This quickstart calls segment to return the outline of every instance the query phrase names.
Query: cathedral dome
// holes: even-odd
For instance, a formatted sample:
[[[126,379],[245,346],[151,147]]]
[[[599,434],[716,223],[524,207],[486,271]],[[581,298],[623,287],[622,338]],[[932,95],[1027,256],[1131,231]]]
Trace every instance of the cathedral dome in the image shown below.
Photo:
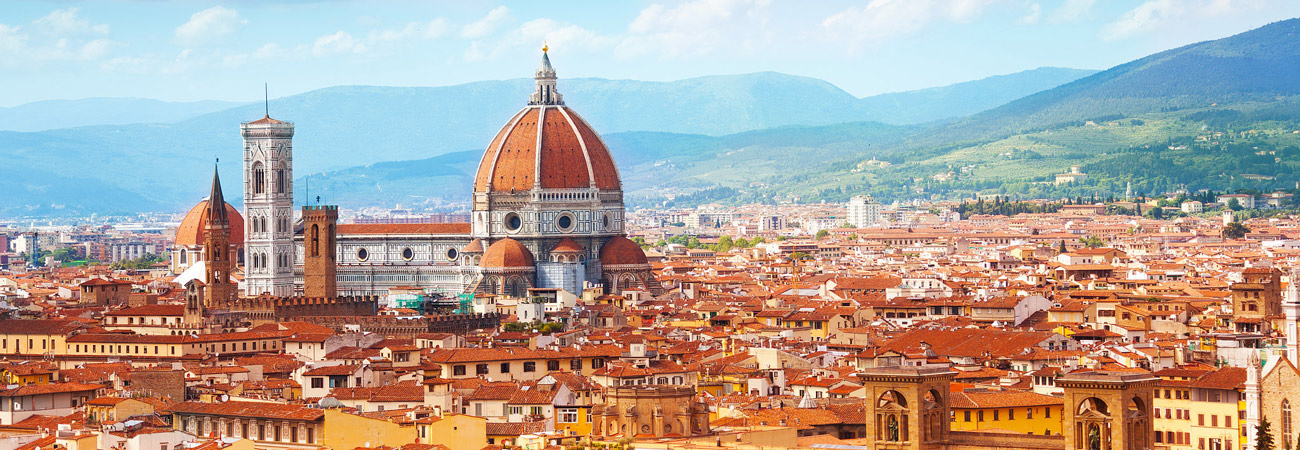
[[[516,114],[495,136],[486,150],[478,169],[474,185],[474,193],[524,191],[539,187],[545,189],[561,189],[594,188],[604,190],[621,190],[621,184],[615,163],[601,138],[576,112],[564,105],[560,95],[555,89],[555,74],[545,53],[542,64],[535,77],[537,86],[528,105]]]
[[[518,241],[510,238],[504,238],[492,244],[488,247],[481,260],[480,267],[487,268],[532,268],[534,264],[534,259],[531,251]]]
[[[600,258],[601,264],[605,266],[622,265],[640,265],[648,263],[644,252],[639,245],[623,236],[615,236],[605,243],[601,249]]]
[[[582,253],[586,251],[582,246],[570,238],[565,238],[557,244],[551,251],[553,253]]]
[[[175,246],[199,246],[203,244],[205,235],[205,225],[207,221],[207,207],[209,200],[205,199],[192,208],[185,216],[178,228],[175,242]],[[238,211],[227,202],[226,209],[229,220],[230,234],[230,245],[239,246],[244,243],[244,225],[242,217]]]

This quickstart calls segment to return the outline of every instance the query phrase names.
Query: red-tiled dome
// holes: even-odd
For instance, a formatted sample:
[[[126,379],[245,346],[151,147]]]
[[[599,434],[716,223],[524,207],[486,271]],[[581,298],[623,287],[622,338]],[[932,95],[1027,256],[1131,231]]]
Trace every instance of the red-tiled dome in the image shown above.
[[[551,251],[554,253],[581,253],[586,251],[581,245],[569,238],[565,238],[557,244]]]
[[[615,236],[605,243],[601,249],[600,258],[602,265],[618,265],[647,264],[647,259],[643,251],[639,245],[623,236]]]
[[[534,266],[534,259],[531,251],[518,241],[508,238],[504,238],[490,245],[484,254],[480,263],[480,267],[489,268],[518,268]]]
[[[481,239],[475,238],[471,242],[461,249],[461,253],[483,253],[484,251],[483,244]]]
[[[475,181],[474,192],[531,190],[540,183],[540,188],[586,188],[593,187],[606,190],[619,190],[621,185],[616,166],[604,143],[585,121],[569,108],[562,105],[536,105],[527,107],[513,117],[491,142],[482,158]]]
[[[208,200],[205,199],[193,207],[185,216],[178,228],[175,240],[175,246],[194,246],[203,244],[205,235],[205,225],[207,221],[207,210]],[[230,245],[239,246],[244,243],[244,225],[242,217],[238,211],[227,202],[226,208],[229,221],[230,233]]]

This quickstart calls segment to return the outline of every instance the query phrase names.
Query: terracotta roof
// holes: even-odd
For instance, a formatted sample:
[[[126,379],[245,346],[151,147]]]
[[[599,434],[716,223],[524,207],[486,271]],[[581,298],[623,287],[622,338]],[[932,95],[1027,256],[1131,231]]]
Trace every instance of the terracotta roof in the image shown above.
[[[427,235],[470,234],[470,223],[414,223],[412,224],[338,224],[338,235],[402,234],[409,235]]]
[[[563,252],[580,253],[585,252],[585,249],[580,245],[571,239],[566,237],[557,244],[550,252],[557,253]]]
[[[510,238],[504,238],[490,245],[480,261],[480,267],[491,268],[534,267],[534,259],[531,251],[520,242]]]
[[[622,236],[617,236],[612,238],[602,246],[600,258],[602,265],[617,265],[648,264],[644,251],[634,242]]]
[[[565,106],[537,105],[526,107],[514,116],[491,141],[479,165],[474,187],[474,192],[501,191],[524,191],[532,189],[539,184],[543,188],[595,188],[607,190],[621,190],[621,184],[614,161],[602,140],[580,116]]]
[[[311,408],[305,406],[270,402],[258,402],[231,401],[219,403],[193,402],[186,402],[175,404],[168,408],[171,412],[176,413],[200,415],[211,415],[233,417],[245,417],[275,419],[310,421],[320,420],[324,415],[324,410]]]
[[[185,305],[158,304],[153,305],[144,305],[135,307],[131,307],[109,312],[104,314],[106,316],[182,316],[184,313]],[[121,324],[112,324],[115,325],[123,325]]]
[[[482,253],[484,249],[483,243],[481,239],[475,238],[460,251],[463,253]]]
[[[178,228],[175,242],[175,246],[195,246],[203,244],[205,235],[205,225],[207,221],[208,200],[205,199],[196,204],[185,216]],[[244,224],[242,216],[234,207],[226,202],[226,210],[229,222],[230,236],[230,245],[237,246],[244,244]]]

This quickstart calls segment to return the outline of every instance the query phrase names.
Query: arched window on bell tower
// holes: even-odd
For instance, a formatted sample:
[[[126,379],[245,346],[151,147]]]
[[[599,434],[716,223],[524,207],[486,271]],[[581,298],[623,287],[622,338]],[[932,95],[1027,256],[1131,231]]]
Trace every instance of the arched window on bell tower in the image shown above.
[[[311,256],[315,257],[319,255],[319,248],[320,244],[319,239],[319,225],[313,223],[311,231]]]
[[[275,168],[275,190],[277,194],[282,194],[286,193],[286,186],[287,182],[286,177],[286,170],[282,163]]]
[[[265,192],[265,169],[261,162],[258,162],[253,165],[252,173],[253,191],[256,194],[261,194]]]

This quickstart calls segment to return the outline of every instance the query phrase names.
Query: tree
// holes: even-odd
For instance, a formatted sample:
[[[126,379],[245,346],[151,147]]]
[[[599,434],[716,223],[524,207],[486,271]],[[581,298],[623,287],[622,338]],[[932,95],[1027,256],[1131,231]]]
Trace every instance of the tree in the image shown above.
[[[1260,422],[1256,429],[1256,450],[1275,450],[1273,437],[1270,430],[1270,425],[1267,418],[1261,418]]]
[[[1250,228],[1239,222],[1234,221],[1226,225],[1221,232],[1221,236],[1225,239],[1240,239],[1250,232]]]
[[[1096,236],[1089,236],[1086,238],[1080,238],[1080,242],[1087,248],[1096,248],[1101,247],[1105,244],[1102,239]]]
[[[822,229],[815,234],[815,239],[820,240],[828,236],[829,235],[829,231],[825,229]]]
[[[1234,211],[1240,211],[1244,209],[1240,202],[1236,198],[1232,198],[1228,201],[1227,206],[1228,208]]]
[[[1059,253],[1065,253],[1068,251],[1065,243],[1063,239],[1060,242],[1059,249]]]

